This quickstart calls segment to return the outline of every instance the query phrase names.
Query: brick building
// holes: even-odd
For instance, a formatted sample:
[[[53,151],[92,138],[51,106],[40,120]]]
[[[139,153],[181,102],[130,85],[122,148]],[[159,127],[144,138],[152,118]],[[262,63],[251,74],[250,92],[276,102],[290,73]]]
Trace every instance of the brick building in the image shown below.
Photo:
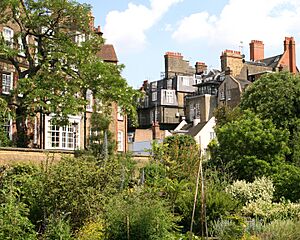
[[[281,71],[288,71],[295,74],[300,73],[296,65],[296,60],[295,41],[293,37],[285,37],[283,44],[283,53],[271,57],[265,58],[264,53],[264,45],[262,41],[252,40],[249,45],[250,47],[250,61],[245,61],[244,56],[239,51],[225,50],[220,57],[221,61],[221,69],[226,73],[224,81],[221,84],[218,91],[218,104],[225,104],[232,107],[236,106],[240,102],[242,93],[244,92],[247,86],[259,78],[262,74]]]
[[[37,148],[41,149],[66,150],[83,149],[88,145],[90,133],[90,120],[93,110],[93,106],[96,102],[92,94],[88,89],[86,97],[89,103],[86,108],[86,112],[78,115],[69,115],[69,125],[63,126],[53,125],[51,120],[53,116],[52,114],[38,114],[26,120],[27,133],[30,139],[29,147]],[[122,114],[122,110],[118,107],[116,103],[112,103],[112,121],[109,128],[112,133],[116,143],[118,151],[123,152],[127,151],[127,117]],[[11,61],[2,57],[0,60],[0,91],[1,97],[8,100],[12,90],[16,87],[19,78],[15,68]],[[16,36],[20,30],[17,24],[12,21],[10,21],[5,24],[0,25],[0,32],[7,43],[11,44],[11,48],[19,51],[17,61],[21,68],[26,70],[28,67],[24,52],[24,47],[19,39],[16,41]],[[113,45],[104,44],[97,56],[105,62],[117,65],[118,61]],[[4,128],[8,134],[9,138],[14,141],[16,130],[16,123],[15,119],[8,115],[6,119],[2,120],[4,123]],[[100,27],[94,29],[94,17],[90,16],[90,27],[98,34],[102,36]],[[79,44],[86,39],[83,34],[77,34],[73,40]],[[32,45],[36,44],[35,38],[31,35],[25,40]],[[84,118],[87,119],[87,125],[84,124]],[[17,98],[23,98],[20,94]],[[40,31],[44,31],[41,27]]]

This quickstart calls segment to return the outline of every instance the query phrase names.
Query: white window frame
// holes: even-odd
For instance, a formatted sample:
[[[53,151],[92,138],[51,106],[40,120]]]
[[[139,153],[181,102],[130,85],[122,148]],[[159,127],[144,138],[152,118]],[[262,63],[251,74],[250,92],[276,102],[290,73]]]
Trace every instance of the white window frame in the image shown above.
[[[227,89],[227,100],[230,101],[231,99],[231,90],[229,89]]]
[[[224,90],[221,90],[220,93],[220,100],[225,100],[225,95]]]
[[[45,142],[45,149],[53,149],[70,150],[79,149],[80,147],[80,123],[81,117],[79,116],[69,116],[69,125],[65,126],[60,126],[51,125],[51,119],[52,121],[53,115],[51,116],[45,116],[45,129],[46,133],[44,134],[46,135]],[[54,131],[54,129],[50,129],[51,127],[52,126],[56,127]],[[76,131],[76,139],[74,138],[74,134]],[[73,141],[68,141],[71,137]],[[55,141],[51,140],[56,137]],[[56,133],[56,136],[53,135],[53,133]],[[76,145],[74,148],[74,141]]]
[[[210,140],[212,140],[216,138],[216,133],[214,132],[210,132]]]
[[[122,121],[124,120],[123,112],[121,107],[119,106],[117,106],[117,120]]]
[[[118,131],[117,138],[117,149],[119,152],[123,152],[124,150],[124,138],[123,131]]]
[[[75,43],[79,46],[81,46],[83,42],[87,41],[86,40],[86,38],[85,34],[82,33],[77,31],[75,37]]]
[[[88,102],[86,106],[86,111],[89,112],[93,112],[93,95],[92,91],[88,89],[86,93],[86,99]]]
[[[21,36],[19,36],[18,39],[18,51],[19,51],[18,55],[24,57],[25,57],[25,51],[24,44],[23,44]],[[28,43],[28,35],[26,38],[26,42]]]
[[[182,85],[185,86],[190,86],[190,78],[186,76],[181,76]]]
[[[171,104],[173,104],[175,102],[174,95],[174,91],[172,90],[165,90],[165,95],[166,103]]]
[[[5,120],[3,121],[3,125],[2,127],[7,134],[9,139],[12,140],[12,119],[10,115],[8,114],[6,118],[2,120]]]
[[[13,29],[12,29],[8,27],[4,27],[3,30],[3,36],[5,41],[9,43],[8,46],[11,48],[13,48],[13,41],[14,33]]]
[[[10,94],[10,92],[13,88],[13,73],[2,73],[2,93],[5,94]],[[10,80],[9,84],[7,84],[8,78],[7,80],[8,75],[10,77],[9,82]],[[9,89],[7,92],[8,87]]]

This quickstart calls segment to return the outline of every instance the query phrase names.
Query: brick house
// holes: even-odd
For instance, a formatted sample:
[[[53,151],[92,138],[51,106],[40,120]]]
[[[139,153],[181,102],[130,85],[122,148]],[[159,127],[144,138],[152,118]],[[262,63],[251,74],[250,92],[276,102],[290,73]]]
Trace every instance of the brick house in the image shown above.
[[[151,82],[145,81],[144,82],[140,90],[145,93],[145,97],[140,102],[140,106],[138,109],[139,127],[143,128],[147,128],[151,127],[153,122],[158,122],[161,129],[174,129],[181,120],[180,117],[184,116],[184,100],[185,96],[194,92],[196,88],[193,86],[195,83],[195,76],[194,78],[195,69],[189,65],[189,62],[183,59],[183,57],[180,53],[168,52],[164,55],[165,63],[165,69],[164,78],[160,80]]]
[[[78,149],[84,149],[88,144],[90,133],[90,120],[93,110],[93,104],[95,104],[95,100],[89,90],[86,97],[89,102],[86,108],[86,114],[81,114],[74,116],[69,115],[69,125],[65,126],[61,126],[53,125],[51,121],[53,115],[38,114],[34,117],[26,120],[27,129],[28,129],[27,133],[30,138],[30,142],[29,147],[43,149],[71,150]],[[127,151],[127,117],[122,114],[122,110],[118,107],[116,103],[112,103],[112,121],[109,128],[113,134],[117,147],[117,151],[123,152]],[[0,90],[1,97],[6,98],[10,95],[10,91],[16,87],[18,79],[17,72],[11,62],[6,59],[0,58]],[[22,43],[20,41],[16,42],[14,36],[19,30],[16,24],[9,22],[6,24],[0,25],[0,30],[5,40],[11,43],[11,47],[19,50],[18,61],[23,69],[27,69],[28,65],[24,56]],[[104,45],[98,55],[104,62],[108,62],[117,65],[118,61],[113,45]],[[4,119],[5,124],[3,126],[11,140],[15,140],[16,126],[16,121],[7,115],[7,119]],[[90,26],[97,34],[102,35],[100,27],[94,29],[94,17],[91,16]],[[32,44],[36,44],[33,37],[29,37],[27,41]],[[74,41],[79,42],[84,41],[84,37],[80,38],[80,34]],[[83,121],[86,116],[87,121],[86,130]],[[17,96],[21,98],[23,96]]]
[[[221,61],[221,69],[226,73],[224,80],[219,87],[218,102],[219,106],[223,104],[233,107],[238,105],[241,99],[241,95],[250,84],[259,78],[262,74],[281,71],[288,71],[295,74],[300,73],[296,65],[296,60],[295,41],[293,37],[285,37],[283,50],[283,53],[281,54],[266,58],[264,56],[264,45],[262,41],[254,40],[250,41],[250,61],[245,61],[243,56],[240,51],[225,50],[220,57]]]

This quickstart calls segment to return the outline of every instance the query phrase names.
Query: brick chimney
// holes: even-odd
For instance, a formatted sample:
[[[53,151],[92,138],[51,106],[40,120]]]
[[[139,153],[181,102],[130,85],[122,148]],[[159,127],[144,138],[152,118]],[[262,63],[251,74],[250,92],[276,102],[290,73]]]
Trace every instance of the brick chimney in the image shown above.
[[[220,57],[221,61],[221,67],[222,71],[227,71],[225,70],[229,67],[232,71],[232,74],[234,77],[239,75],[240,74],[244,64],[243,61],[243,56],[242,56],[240,51],[230,50],[225,50]]]
[[[295,73],[297,72],[296,61],[295,41],[293,37],[285,37],[284,44],[284,50],[287,55],[288,61],[289,71],[293,73]]]
[[[250,47],[250,60],[252,61],[256,61],[264,59],[264,45],[262,41],[256,40],[252,40],[250,44],[249,43]]]
[[[152,125],[152,132],[153,140],[157,140],[161,139],[161,135],[159,123],[157,122],[153,122]]]
[[[207,65],[203,62],[196,62],[195,66],[196,74],[201,74],[205,71],[207,70]]]

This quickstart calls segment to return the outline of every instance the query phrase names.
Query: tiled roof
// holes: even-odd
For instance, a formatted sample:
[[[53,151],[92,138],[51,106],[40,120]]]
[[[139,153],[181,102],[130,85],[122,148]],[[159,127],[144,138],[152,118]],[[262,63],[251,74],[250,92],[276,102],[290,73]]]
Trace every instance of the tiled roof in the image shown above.
[[[246,61],[247,64],[259,66],[264,66],[274,68],[276,67],[278,63],[282,56],[282,54],[278,55],[271,57],[263,59],[259,61]]]
[[[275,56],[269,58],[263,59],[263,62],[268,66],[274,68],[276,67],[278,63],[282,56],[282,54]]]
[[[109,44],[104,44],[101,48],[101,49],[97,54],[97,56],[104,60],[104,61],[111,62],[118,62],[117,56],[114,49],[113,45]]]

